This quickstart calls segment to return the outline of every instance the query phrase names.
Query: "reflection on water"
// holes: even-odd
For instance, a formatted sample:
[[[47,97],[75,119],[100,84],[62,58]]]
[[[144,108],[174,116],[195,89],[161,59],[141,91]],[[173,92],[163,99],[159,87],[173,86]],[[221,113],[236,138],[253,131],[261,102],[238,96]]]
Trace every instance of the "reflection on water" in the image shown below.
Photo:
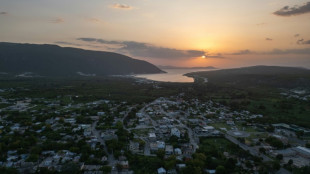
[[[147,79],[156,81],[169,82],[194,82],[194,79],[190,77],[189,77],[182,75],[191,72],[204,71],[208,71],[208,69],[161,69],[166,72],[168,73],[158,74],[150,74],[136,75],[136,77],[146,78]]]

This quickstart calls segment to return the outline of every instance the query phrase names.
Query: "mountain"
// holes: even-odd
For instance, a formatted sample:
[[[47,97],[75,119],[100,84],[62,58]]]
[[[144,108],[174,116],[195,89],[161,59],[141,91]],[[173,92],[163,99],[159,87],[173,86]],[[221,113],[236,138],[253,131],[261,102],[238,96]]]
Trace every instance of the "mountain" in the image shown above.
[[[86,50],[45,44],[41,45],[35,44],[28,44],[10,43],[0,42],[0,72],[12,74],[16,75],[27,72],[42,76],[73,76],[78,75],[91,76],[95,75],[99,76],[104,75],[116,75],[135,74],[139,74],[162,73],[163,71],[148,62],[131,58],[127,56],[111,52],[95,51]]]
[[[233,85],[241,87],[242,86],[246,87],[253,86],[258,86],[262,85],[264,86],[284,88],[305,87],[310,87],[310,70],[305,68],[293,67],[269,66],[253,66],[251,67],[245,67],[241,68],[227,69],[211,71],[197,72],[185,74],[188,76],[195,77],[203,77],[208,79],[208,82],[217,83],[221,83]]]
[[[199,67],[179,67],[175,66],[163,65],[158,65],[159,68],[164,69],[218,69],[214,67],[213,66]]]

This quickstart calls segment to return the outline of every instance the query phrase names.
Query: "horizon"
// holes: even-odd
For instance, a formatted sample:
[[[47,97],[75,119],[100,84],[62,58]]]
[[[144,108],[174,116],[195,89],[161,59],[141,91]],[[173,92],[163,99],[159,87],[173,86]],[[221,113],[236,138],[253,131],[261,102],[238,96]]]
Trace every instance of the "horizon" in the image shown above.
[[[0,9],[0,21],[3,25],[0,29],[0,42],[7,42],[42,44],[51,44],[63,47],[72,47],[90,50],[115,52],[129,56],[133,58],[147,61],[155,65],[184,67],[211,66],[219,68],[231,68],[261,65],[286,66],[310,68],[310,25],[309,21],[310,15],[310,2],[305,0],[300,1],[256,0],[251,2],[244,0],[214,2],[199,0],[194,2],[184,0],[176,1],[140,1],[136,0],[130,1],[104,1],[94,0],[90,2],[69,0],[65,2],[59,0],[42,2],[37,0],[23,1],[12,1],[4,0]]]

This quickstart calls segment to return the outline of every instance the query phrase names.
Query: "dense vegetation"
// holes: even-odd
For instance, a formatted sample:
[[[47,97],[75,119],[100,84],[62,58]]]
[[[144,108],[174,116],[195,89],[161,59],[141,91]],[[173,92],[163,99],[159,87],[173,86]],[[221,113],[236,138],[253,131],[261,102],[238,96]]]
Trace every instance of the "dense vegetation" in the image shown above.
[[[77,76],[77,71],[85,74],[108,75],[130,74],[132,73],[136,74],[151,73],[158,73],[162,72],[159,68],[145,61],[130,58],[130,57],[115,53],[109,52],[92,51],[73,48],[63,48],[56,45],[43,45],[27,44],[5,43],[0,43],[0,72],[10,73],[8,75],[15,75],[26,72],[31,72],[41,76],[60,76],[64,77],[69,76]]]

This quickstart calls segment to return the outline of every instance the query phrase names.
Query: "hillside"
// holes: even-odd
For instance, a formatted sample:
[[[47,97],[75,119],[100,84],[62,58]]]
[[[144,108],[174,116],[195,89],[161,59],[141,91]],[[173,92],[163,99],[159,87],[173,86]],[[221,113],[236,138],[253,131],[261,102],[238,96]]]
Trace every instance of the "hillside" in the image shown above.
[[[7,73],[10,75],[16,75],[27,72],[30,72],[40,76],[72,76],[81,75],[85,76],[94,75],[100,76],[105,75],[141,74],[158,73],[164,72],[155,66],[145,61],[134,59],[127,56],[110,52],[92,51],[74,48],[66,48],[55,45],[47,45],[8,43],[1,42],[0,45],[0,72],[3,74]]]

